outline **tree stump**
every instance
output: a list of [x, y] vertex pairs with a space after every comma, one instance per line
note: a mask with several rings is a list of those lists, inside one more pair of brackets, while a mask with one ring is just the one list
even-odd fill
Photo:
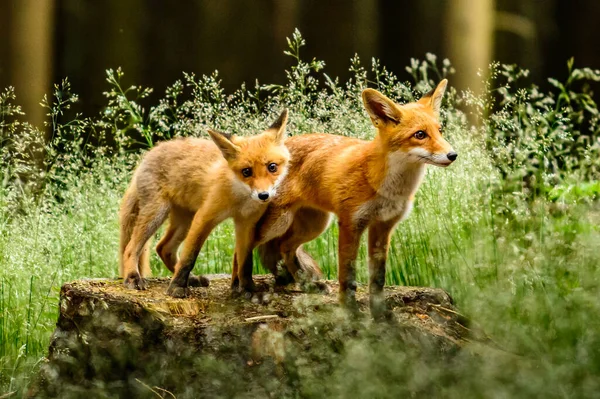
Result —
[[[464, 320], [454, 308], [450, 296], [442, 289], [391, 286], [385, 288], [387, 304], [393, 313], [393, 320], [375, 323], [369, 316], [367, 287], [359, 286], [357, 293], [362, 315], [348, 315], [337, 303], [338, 283], [328, 282], [329, 294], [308, 294], [291, 288], [274, 290], [271, 276], [254, 276], [255, 282], [263, 291], [262, 302], [231, 296], [228, 275], [212, 275], [209, 288], [192, 288], [190, 298], [174, 299], [165, 294], [169, 281], [165, 278], [149, 279], [148, 291], [127, 290], [120, 280], [80, 280], [62, 285], [60, 296], [60, 315], [50, 345], [48, 358], [29, 393], [33, 397], [218, 397], [295, 396], [298, 391], [309, 397], [311, 387], [303, 385], [311, 378], [323, 378], [341, 368], [349, 347], [368, 348], [368, 353], [410, 350], [429, 356], [436, 361], [454, 356], [467, 341], [469, 331]], [[379, 347], [385, 342], [387, 350]]]

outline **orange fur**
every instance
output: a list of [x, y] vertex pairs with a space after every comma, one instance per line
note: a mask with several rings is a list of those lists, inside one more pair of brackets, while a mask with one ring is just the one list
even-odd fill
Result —
[[[138, 289], [145, 289], [144, 277], [150, 269], [140, 264], [145, 245], [166, 218], [170, 218], [169, 227], [157, 247], [157, 252], [167, 267], [175, 273], [168, 290], [169, 295], [180, 297], [187, 295], [188, 284], [207, 284], [206, 280], [201, 281], [190, 274], [202, 245], [214, 227], [231, 216], [235, 222], [236, 240], [235, 258], [240, 260], [241, 270], [234, 263], [234, 282], [247, 291], [252, 289], [252, 270], [242, 268], [250, 255], [255, 224], [262, 215], [286, 172], [289, 154], [284, 144], [288, 110], [284, 110], [278, 120], [267, 130], [259, 135], [248, 137], [238, 137], [209, 130], [212, 141], [194, 138], [177, 139], [159, 144], [145, 155], [135, 174], [122, 202], [120, 215], [121, 227], [120, 272], [126, 286]], [[177, 249], [184, 242], [181, 258], [177, 258]]]
[[[374, 140], [368, 141], [328, 134], [310, 134], [292, 137], [286, 143], [291, 155], [288, 174], [278, 193], [259, 223], [255, 244], [262, 244], [261, 255], [264, 259], [276, 259], [272, 252], [279, 250], [287, 268], [292, 273], [300, 269], [314, 270], [313, 259], [306, 268], [300, 256], [301, 245], [317, 236], [325, 230], [327, 213], [335, 213], [339, 221], [339, 266], [340, 300], [347, 305], [355, 306], [355, 263], [362, 232], [369, 230], [369, 259], [371, 303], [374, 314], [381, 314], [383, 288], [385, 277], [385, 266], [391, 233], [398, 222], [410, 212], [415, 194], [422, 180], [427, 163], [442, 166], [448, 166], [457, 157], [450, 145], [441, 135], [438, 117], [441, 100], [447, 84], [445, 79], [430, 93], [417, 102], [399, 106], [380, 93], [372, 89], [363, 90], [363, 102], [373, 124], [379, 130]], [[317, 222], [304, 221], [306, 208], [313, 211], [312, 217]], [[301, 253], [305, 260], [307, 254]]]

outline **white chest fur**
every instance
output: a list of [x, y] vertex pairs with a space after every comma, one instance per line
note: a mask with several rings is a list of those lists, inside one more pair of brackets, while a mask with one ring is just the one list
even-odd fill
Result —
[[423, 179], [425, 172], [425, 164], [411, 162], [407, 162], [407, 158], [406, 154], [397, 152], [389, 154], [387, 162], [386, 176], [377, 192], [375, 198], [364, 204], [359, 208], [355, 215], [356, 219], [376, 220], [385, 221], [397, 218], [401, 220], [407, 217], [412, 209], [413, 195], [417, 190]]
[[266, 208], [266, 203], [261, 203], [248, 196], [244, 203], [241, 205], [238, 214], [243, 218], [247, 218], [251, 216], [256, 215], [259, 217], [263, 213]]
[[231, 176], [231, 194], [234, 205], [230, 207], [230, 212], [231, 216], [238, 217], [245, 219], [257, 214], [257, 218], [260, 217], [266, 208], [267, 204], [258, 200], [253, 198], [251, 188], [247, 185], [239, 180], [235, 176]]
[[357, 220], [368, 220], [387, 221], [396, 218], [402, 220], [408, 216], [413, 207], [412, 200], [408, 197], [400, 198], [392, 200], [378, 195], [377, 197], [366, 203], [360, 206], [354, 217]]

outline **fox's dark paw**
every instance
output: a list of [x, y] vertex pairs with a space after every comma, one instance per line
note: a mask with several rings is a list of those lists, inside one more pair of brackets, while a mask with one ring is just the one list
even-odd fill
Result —
[[269, 292], [255, 291], [257, 292], [251, 291], [242, 291], [237, 294], [239, 298], [241, 298], [254, 304], [259, 304], [264, 305], [269, 303], [271, 299], [271, 295]]
[[256, 304], [266, 305], [270, 303], [271, 299], [271, 294], [268, 292], [264, 292], [261, 291], [252, 293], [248, 300], [253, 303]]
[[263, 298], [264, 296], [262, 288], [259, 291], [253, 283], [242, 286], [239, 284], [239, 280], [236, 280], [237, 284], [232, 284], [231, 296], [234, 298], [242, 298], [252, 302], [253, 303], [264, 303]]
[[330, 289], [328, 285], [324, 282], [320, 281], [310, 281], [302, 284], [302, 289], [304, 292], [311, 293], [316, 293], [326, 295], [330, 293]]
[[184, 298], [188, 296], [189, 294], [189, 289], [186, 287], [182, 287], [177, 285], [171, 284], [170, 284], [167, 290], [167, 295], [168, 295], [174, 298]]
[[131, 289], [142, 290], [146, 290], [147, 288], [147, 284], [144, 278], [143, 278], [137, 273], [130, 273], [124, 280], [124, 284], [126, 288]]
[[241, 297], [246, 299], [250, 299], [251, 297], [255, 292], [255, 286], [241, 287], [238, 282], [238, 284], [232, 284], [232, 297], [235, 298], [239, 298]]
[[254, 293], [251, 291], [244, 290], [237, 288], [239, 289], [233, 289], [231, 292], [231, 297], [234, 299], [244, 299], [248, 300], [251, 299], [251, 298]]
[[198, 276], [191, 274], [190, 275], [188, 279], [188, 285], [192, 287], [208, 287], [210, 284], [210, 280], [207, 278], [203, 276]]

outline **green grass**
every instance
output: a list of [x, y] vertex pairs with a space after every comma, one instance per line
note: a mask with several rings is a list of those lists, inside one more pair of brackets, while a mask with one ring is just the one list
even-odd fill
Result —
[[[328, 376], [306, 375], [302, 392], [306, 396], [327, 393], [332, 396], [392, 397], [396, 394], [419, 396], [433, 386], [438, 394], [449, 397], [596, 397], [600, 388], [600, 205], [597, 201], [597, 147], [574, 147], [582, 126], [565, 122], [567, 115], [578, 115], [576, 95], [559, 116], [549, 92], [542, 97], [507, 95], [500, 101], [450, 91], [444, 106], [445, 133], [461, 157], [448, 169], [430, 167], [411, 216], [398, 227], [391, 242], [386, 283], [440, 287], [452, 294], [460, 311], [472, 319], [500, 346], [516, 357], [458, 356], [451, 365], [432, 364], [406, 353], [394, 352], [392, 343], [377, 343], [370, 351], [359, 345], [348, 348], [338, 371]], [[409, 69], [415, 84], [403, 83], [375, 63], [372, 75], [354, 57], [351, 68], [355, 77], [343, 84], [318, 74], [322, 64], [298, 62], [289, 72], [288, 85], [243, 87], [230, 98], [224, 95], [216, 76], [199, 78], [189, 75], [168, 89], [163, 101], [146, 111], [141, 105], [147, 93], [142, 88], [121, 89], [122, 72], [109, 72], [108, 106], [99, 117], [68, 116], [72, 98], [68, 85], [57, 86], [57, 95], [51, 103], [53, 141], [47, 145], [41, 170], [32, 156], [40, 131], [14, 122], [20, 111], [11, 104], [8, 90], [2, 99], [0, 133], [5, 174], [0, 193], [0, 390], [23, 390], [45, 355], [58, 313], [58, 291], [64, 282], [80, 278], [115, 277], [117, 273], [118, 205], [139, 155], [139, 148], [176, 135], [199, 135], [206, 124], [226, 131], [246, 133], [258, 130], [284, 105], [290, 108], [292, 133], [322, 131], [368, 138], [375, 134], [359, 102], [360, 88], [371, 85], [401, 101], [409, 101], [451, 70], [445, 60], [439, 69], [431, 55], [426, 63], [414, 63]], [[233, 245], [231, 223], [224, 223], [215, 230], [197, 258], [197, 273], [230, 273]], [[337, 278], [337, 229], [334, 222], [327, 232], [306, 246], [329, 279]], [[571, 146], [569, 152], [549, 151], [538, 129], [559, 129], [563, 146]], [[472, 105], [482, 124], [474, 129], [457, 106]], [[358, 279], [367, 281], [366, 247], [359, 254]], [[151, 263], [156, 276], [169, 275], [154, 253]], [[599, 135], [592, 114], [586, 121], [592, 140]], [[27, 151], [10, 137], [26, 137], [32, 144]], [[519, 93], [518, 87], [508, 87], [506, 93]], [[181, 100], [188, 89], [191, 100]], [[561, 90], [569, 97], [568, 87]]]

